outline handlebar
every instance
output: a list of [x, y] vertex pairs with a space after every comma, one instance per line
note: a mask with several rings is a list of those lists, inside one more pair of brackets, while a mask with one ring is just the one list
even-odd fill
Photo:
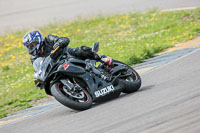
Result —
[[50, 55], [52, 55], [61, 47], [59, 46], [53, 51], [52, 51]]

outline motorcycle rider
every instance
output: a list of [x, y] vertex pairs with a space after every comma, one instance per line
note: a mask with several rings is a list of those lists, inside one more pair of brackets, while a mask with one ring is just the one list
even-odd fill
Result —
[[[23, 43], [25, 47], [26, 47], [28, 52], [31, 56], [30, 61], [31, 59], [32, 64], [38, 57], [46, 57], [50, 55], [52, 51], [56, 49], [59, 45], [60, 47], [59, 49], [63, 50], [66, 46], [67, 51], [69, 54], [78, 58], [83, 59], [91, 58], [103, 61], [104, 63], [108, 65], [112, 65], [112, 58], [106, 56], [102, 56], [97, 58], [92, 51], [90, 47], [84, 46], [73, 48], [67, 47], [70, 41], [68, 37], [60, 37], [53, 35], [50, 34], [48, 35], [43, 39], [42, 35], [41, 34], [38, 30], [33, 30], [35, 31], [31, 31], [25, 34], [23, 38]], [[54, 56], [51, 57], [54, 58]]]

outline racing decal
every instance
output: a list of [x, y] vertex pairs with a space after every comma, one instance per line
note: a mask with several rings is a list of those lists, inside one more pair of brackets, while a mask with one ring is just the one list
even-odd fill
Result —
[[105, 95], [109, 93], [110, 92], [114, 91], [115, 89], [113, 85], [109, 85], [111, 86], [108, 86], [97, 91], [95, 91], [95, 96], [97, 97]]
[[69, 66], [69, 64], [65, 64], [62, 66], [64, 69], [65, 71]]

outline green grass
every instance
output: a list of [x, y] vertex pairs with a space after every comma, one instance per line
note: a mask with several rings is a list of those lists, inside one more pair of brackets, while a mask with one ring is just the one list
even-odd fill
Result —
[[[152, 57], [156, 53], [160, 52], [167, 48], [171, 47], [176, 43], [192, 39], [192, 38], [200, 35], [200, 8], [197, 9], [182, 11], [161, 12], [154, 10], [146, 12], [133, 12], [128, 14], [108, 16], [102, 16], [86, 19], [82, 19], [80, 18], [74, 21], [58, 24], [50, 24], [39, 29], [43, 35], [52, 34], [60, 36], [68, 36], [71, 41], [69, 47], [75, 47], [84, 45], [87, 46], [91, 46], [96, 41], [100, 41], [100, 49], [99, 53], [110, 56], [115, 59], [122, 61], [130, 65], [139, 63], [143, 60]], [[29, 59], [30, 58], [22, 44], [22, 36], [31, 29], [24, 31], [20, 31], [12, 34], [6, 35], [0, 37], [0, 47], [1, 45], [0, 54], [0, 118], [4, 117], [9, 113], [26, 108], [31, 106], [30, 101], [41, 98], [46, 97], [46, 94], [35, 87], [32, 76], [33, 74], [33, 69]]]

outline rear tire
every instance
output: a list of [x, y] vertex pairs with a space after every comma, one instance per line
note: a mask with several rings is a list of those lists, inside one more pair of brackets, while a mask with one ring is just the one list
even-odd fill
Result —
[[[134, 69], [130, 67], [131, 71], [132, 69], [133, 76], [127, 77], [130, 79], [126, 79], [126, 83], [124, 83], [128, 85], [127, 86], [122, 92], [126, 93], [130, 93], [135, 92], [138, 90], [139, 90], [139, 89], [141, 86], [141, 79], [139, 75]], [[136, 80], [132, 80], [135, 78], [136, 76]]]
[[126, 86], [123, 90], [122, 92], [127, 93], [132, 93], [137, 91], [141, 86], [141, 79], [139, 75], [133, 68], [126, 64], [116, 60], [114, 60], [114, 62], [123, 64], [127, 66], [128, 67], [128, 71], [133, 74], [125, 79], [119, 79], [123, 82], [125, 82], [123, 83], [127, 85]]
[[65, 106], [66, 106], [73, 109], [78, 110], [85, 110], [91, 108], [92, 104], [92, 99], [90, 95], [89, 96], [88, 92], [82, 89], [82, 91], [84, 94], [84, 98], [81, 102], [76, 99], [75, 99], [64, 93], [64, 91], [62, 91], [63, 87], [62, 88], [63, 84], [60, 82], [56, 82], [58, 83], [54, 83], [51, 88], [51, 92], [55, 99]]

